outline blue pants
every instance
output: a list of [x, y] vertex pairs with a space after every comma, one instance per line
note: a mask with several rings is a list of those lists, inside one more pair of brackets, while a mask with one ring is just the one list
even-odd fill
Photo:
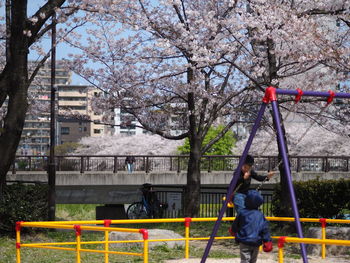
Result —
[[236, 214], [239, 214], [241, 210], [245, 208], [245, 201], [246, 195], [241, 193], [235, 193], [233, 203], [234, 201], [234, 205], [236, 212]]
[[129, 173], [133, 172], [133, 164], [131, 164], [127, 163], [127, 168]]

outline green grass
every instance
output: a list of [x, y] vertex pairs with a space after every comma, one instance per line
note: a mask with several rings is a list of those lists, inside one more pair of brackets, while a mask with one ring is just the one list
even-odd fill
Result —
[[[21, 252], [22, 261], [26, 263], [58, 263], [75, 262], [76, 253], [72, 251], [65, 251], [22, 247]], [[56, 214], [57, 220], [95, 220], [95, 207], [98, 205], [70, 205], [60, 204], [56, 206]], [[43, 230], [39, 232], [33, 232], [26, 234], [22, 234], [22, 238], [21, 242], [26, 243], [53, 242], [75, 242], [75, 233], [72, 231], [51, 231]], [[159, 246], [150, 250], [150, 258], [149, 262], [155, 262], [159, 263], [167, 259], [179, 259], [184, 258], [184, 247], [179, 246], [171, 249], [166, 246]], [[15, 244], [16, 240], [12, 237], [5, 236], [0, 238], [0, 263], [10, 263], [15, 262], [16, 253]], [[181, 235], [184, 235], [184, 223], [158, 223], [156, 224], [125, 224], [113, 225], [117, 227], [143, 228], [152, 229], [152, 228], [172, 230]], [[196, 237], [202, 237], [209, 236], [213, 228], [215, 222], [195, 222], [191, 224], [191, 236]], [[87, 263], [104, 262], [104, 254], [90, 253], [82, 252], [82, 262]], [[110, 262], [142, 262], [142, 257], [119, 255], [109, 255]], [[82, 233], [82, 241], [102, 241], [104, 238], [103, 233], [98, 233], [87, 231]], [[215, 258], [228, 258], [239, 257], [236, 254], [217, 249], [212, 249], [210, 256]], [[190, 246], [190, 257], [202, 257], [204, 250], [201, 248]], [[228, 235], [227, 230], [231, 223], [222, 222], [218, 235]], [[125, 251], [142, 253], [142, 247], [133, 247], [129, 248], [118, 248], [118, 251]], [[84, 245], [83, 248], [96, 249], [102, 250], [104, 245]], [[219, 241], [228, 246], [232, 246], [232, 241]]]
[[56, 207], [56, 220], [66, 220], [70, 221], [83, 220], [95, 220], [95, 207], [100, 205], [92, 204], [57, 204]]
[[288, 258], [297, 259], [301, 259], [301, 255], [299, 254], [286, 254], [285, 256]]
[[[21, 249], [22, 262], [29, 263], [58, 263], [75, 262], [76, 252], [31, 248], [24, 248]], [[98, 205], [63, 205], [61, 204], [56, 206], [56, 212], [57, 220], [95, 220], [95, 207]], [[64, 242], [75, 241], [75, 235], [73, 231], [48, 231], [44, 230], [40, 232], [33, 232], [26, 234], [22, 234], [22, 242], [27, 243], [52, 242]], [[184, 258], [184, 248], [180, 246], [171, 249], [166, 246], [159, 246], [150, 250], [150, 258], [149, 262], [155, 262], [160, 263], [167, 259], [179, 259]], [[10, 263], [15, 262], [16, 253], [15, 248], [15, 238], [6, 236], [0, 238], [0, 263]], [[126, 228], [167, 229], [172, 230], [184, 237], [184, 223], [130, 224], [123, 224], [113, 226]], [[210, 257], [215, 258], [232, 258], [240, 256], [229, 251], [233, 246], [232, 240], [220, 240], [215, 242], [223, 249], [215, 248], [211, 250]], [[216, 222], [192, 222], [190, 233], [191, 237], [209, 237]], [[95, 253], [90, 253], [82, 252], [82, 262], [87, 263], [104, 262], [104, 255]], [[120, 262], [143, 262], [141, 257], [118, 255], [110, 255], [110, 262], [116, 263]], [[82, 237], [82, 241], [103, 241], [103, 233], [97, 233], [88, 231], [84, 231]], [[233, 222], [222, 222], [217, 235], [220, 236], [228, 236], [228, 229]], [[203, 255], [203, 248], [199, 248], [195, 246], [190, 246], [190, 257], [199, 258]], [[131, 247], [127, 248], [118, 248], [118, 251], [125, 251], [142, 253], [142, 247]], [[292, 250], [286, 253], [286, 257], [299, 260], [300, 256], [296, 254]], [[276, 235], [279, 228], [275, 222], [271, 222], [272, 235]], [[103, 245], [86, 245], [82, 248], [98, 249], [102, 251]], [[207, 205], [201, 205], [201, 209], [205, 209]], [[290, 232], [289, 236], [293, 235]]]
[[[22, 247], [21, 252], [21, 258], [23, 262], [30, 263], [58, 263], [75, 262], [76, 253], [72, 251], [66, 251], [43, 249]], [[56, 242], [68, 242], [75, 241], [75, 233], [69, 232], [44, 231], [39, 233], [24, 235], [22, 238], [22, 243]], [[184, 247], [180, 246], [171, 249], [164, 245], [162, 246], [158, 246], [150, 250], [149, 258], [149, 262], [162, 262], [167, 259], [177, 259], [184, 258]], [[15, 239], [10, 237], [0, 237], [0, 263], [10, 263], [15, 262], [16, 253], [15, 248]], [[87, 263], [104, 262], [104, 254], [81, 252], [82, 262]], [[142, 262], [142, 257], [119, 255], [109, 255], [110, 262]], [[212, 250], [210, 256], [214, 258], [227, 258], [238, 257], [238, 255], [220, 250]], [[82, 234], [82, 241], [90, 241], [103, 240], [103, 234], [87, 232]], [[202, 257], [204, 249], [191, 246], [190, 249], [190, 257]], [[142, 253], [142, 247], [136, 247], [112, 249], [110, 250], [118, 251], [122, 251]], [[82, 245], [83, 248], [103, 250], [103, 245]], [[65, 246], [69, 248], [74, 246]]]

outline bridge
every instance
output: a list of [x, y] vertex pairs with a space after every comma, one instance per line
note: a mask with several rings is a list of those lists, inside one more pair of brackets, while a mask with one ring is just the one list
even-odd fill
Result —
[[[149, 156], [143, 155], [135, 156], [135, 171], [131, 173], [125, 171], [125, 156], [56, 156], [57, 167], [56, 182], [56, 203], [117, 204], [130, 203], [140, 199], [139, 187], [144, 183], [150, 183], [161, 187], [169, 186], [182, 188], [187, 183], [186, 172], [188, 156], [179, 155], [165, 156]], [[339, 156], [290, 156], [293, 181], [304, 181], [317, 178], [330, 179], [350, 178], [349, 165], [349, 157]], [[203, 187], [227, 187], [232, 178], [233, 172], [238, 163], [239, 156], [203, 156], [202, 161], [201, 183]], [[7, 181], [41, 182], [47, 183], [47, 174], [45, 170], [47, 166], [47, 156], [18, 156], [7, 176]], [[277, 156], [265, 156], [256, 158], [255, 168], [261, 175], [272, 169], [278, 163]], [[273, 185], [279, 182], [279, 176], [277, 175], [264, 185], [264, 189], [272, 189]], [[253, 184], [259, 184], [252, 179]]]

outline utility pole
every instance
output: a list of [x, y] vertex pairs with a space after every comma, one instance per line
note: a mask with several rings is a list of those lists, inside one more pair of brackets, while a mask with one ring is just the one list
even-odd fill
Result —
[[55, 154], [54, 150], [55, 144], [55, 97], [56, 90], [55, 88], [56, 56], [56, 12], [52, 16], [52, 26], [51, 49], [51, 87], [50, 110], [50, 151], [48, 169], [48, 183], [49, 187], [48, 200], [48, 217], [49, 221], [55, 221], [55, 198], [56, 196], [55, 189], [56, 167], [55, 162]]

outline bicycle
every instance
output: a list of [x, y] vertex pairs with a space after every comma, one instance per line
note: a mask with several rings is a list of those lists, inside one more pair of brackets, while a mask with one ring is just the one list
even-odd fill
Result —
[[167, 208], [169, 204], [163, 203], [161, 203], [158, 199], [156, 195], [156, 192], [152, 189], [152, 185], [150, 184], [143, 184], [141, 189], [140, 187], [140, 189], [142, 193], [142, 199], [143, 200], [132, 203], [127, 209], [127, 215], [129, 219], [135, 219], [158, 218], [162, 218], [164, 212]]

